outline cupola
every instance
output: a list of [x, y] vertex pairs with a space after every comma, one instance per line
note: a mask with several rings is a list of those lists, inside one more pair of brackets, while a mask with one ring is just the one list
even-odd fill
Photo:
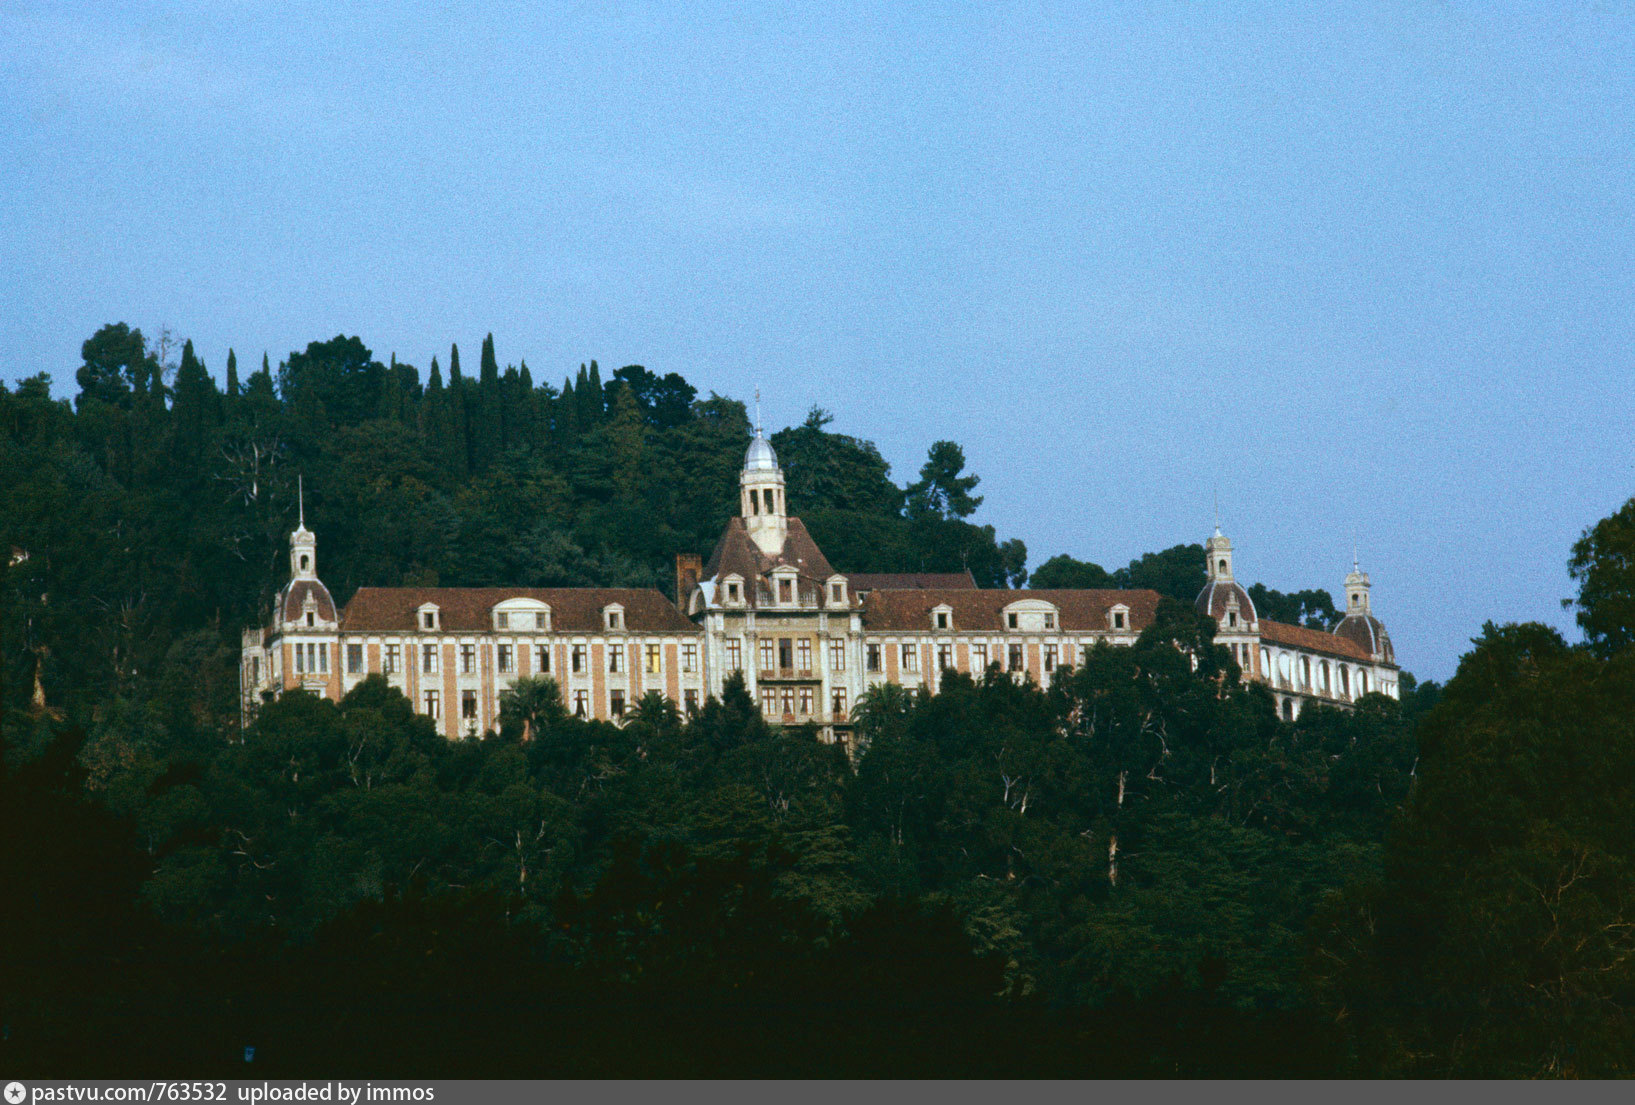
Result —
[[768, 556], [776, 556], [783, 550], [788, 534], [787, 510], [784, 498], [785, 480], [776, 456], [759, 423], [759, 404], [757, 395], [757, 421], [754, 438], [748, 448], [741, 476], [741, 514], [748, 534], [762, 553]]

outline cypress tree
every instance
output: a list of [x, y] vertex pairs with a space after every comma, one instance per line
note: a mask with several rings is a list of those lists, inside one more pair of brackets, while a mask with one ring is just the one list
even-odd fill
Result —
[[473, 471], [482, 471], [497, 460], [504, 447], [504, 424], [502, 387], [494, 351], [493, 337], [489, 332], [482, 344], [479, 375], [469, 415], [469, 436]]
[[572, 378], [565, 377], [562, 391], [553, 406], [552, 426], [558, 446], [567, 447], [577, 438], [577, 399]]
[[231, 347], [227, 356], [226, 373], [226, 398], [235, 399], [240, 395], [240, 385], [237, 372], [236, 355]]

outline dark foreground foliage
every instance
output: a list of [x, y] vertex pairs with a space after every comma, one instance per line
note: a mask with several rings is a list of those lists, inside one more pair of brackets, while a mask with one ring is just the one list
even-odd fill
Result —
[[[1635, 653], [1634, 503], [1589, 530], [1572, 554], [1584, 648], [1541, 626], [1487, 626], [1446, 689], [1402, 679], [1405, 695], [1282, 722], [1186, 605], [1167, 603], [1135, 648], [1095, 650], [1048, 689], [951, 675], [934, 698], [885, 687], [860, 703], [856, 761], [806, 731], [769, 728], [738, 684], [689, 719], [653, 695], [620, 727], [568, 717], [550, 681], [523, 681], [486, 739], [447, 743], [385, 683], [369, 680], [338, 705], [292, 693], [237, 727], [235, 639], [275, 583], [296, 469], [309, 473], [326, 516], [324, 573], [341, 599], [359, 583], [635, 583], [660, 581], [669, 552], [706, 545], [726, 515], [746, 425], [742, 406], [632, 366], [604, 384], [594, 366], [558, 391], [499, 368], [486, 342], [477, 379], [376, 363], [355, 338], [317, 344], [220, 392], [186, 347], [173, 374], [136, 333], [111, 326], [87, 343], [77, 410], [53, 401], [39, 378], [0, 398], [0, 1070], [23, 1074], [341, 1076], [661, 1075], [1096, 1076], [1403, 1075], [1626, 1076], [1635, 1073]], [[776, 438], [815, 533], [852, 570], [970, 570], [987, 586], [1021, 581], [1024, 551], [965, 520], [981, 500], [956, 445], [937, 443], [917, 483], [896, 488], [871, 445], [828, 433], [820, 413]], [[1186, 598], [1199, 557], [1181, 547], [1112, 572], [1060, 556], [1039, 569], [1040, 586], [1124, 583]], [[1262, 592], [1289, 620], [1326, 617], [1326, 594]]]

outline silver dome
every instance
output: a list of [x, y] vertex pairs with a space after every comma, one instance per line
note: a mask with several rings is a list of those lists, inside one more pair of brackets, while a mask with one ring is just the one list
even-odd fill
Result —
[[745, 472], [764, 471], [775, 471], [779, 468], [777, 457], [770, 443], [758, 433], [746, 452], [744, 467]]

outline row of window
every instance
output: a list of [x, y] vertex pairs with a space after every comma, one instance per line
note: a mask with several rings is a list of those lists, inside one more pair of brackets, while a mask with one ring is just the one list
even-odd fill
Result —
[[[970, 645], [971, 671], [985, 672], [991, 664], [1003, 664], [1004, 670], [1014, 672], [1025, 670], [1025, 653], [1023, 644], [1013, 642], [1007, 646], [995, 642], [992, 646], [992, 656], [990, 662], [990, 646], [986, 641]], [[920, 669], [920, 646], [914, 642], [900, 644], [900, 669], [906, 673], [917, 673]], [[1060, 665], [1059, 645], [1048, 643], [1043, 646], [1042, 663], [1044, 672], [1053, 673]], [[885, 646], [870, 643], [866, 647], [866, 662], [869, 673], [883, 672], [882, 651]], [[954, 645], [942, 643], [937, 646], [937, 666], [939, 670], [954, 670], [955, 665]]]
[[[495, 647], [496, 667], [501, 674], [516, 672], [517, 647], [510, 644], [500, 644]], [[382, 660], [383, 673], [396, 675], [402, 671], [403, 646], [387, 643]], [[436, 674], [439, 669], [441, 650], [438, 644], [428, 643], [421, 646], [421, 673]], [[647, 674], [660, 674], [663, 670], [661, 645], [647, 644], [642, 654], [643, 667]], [[477, 670], [477, 652], [474, 644], [461, 644], [458, 652], [459, 674], [475, 674]], [[552, 673], [552, 645], [534, 645], [534, 674]], [[576, 644], [569, 649], [570, 672], [577, 674], [588, 671], [588, 645]], [[362, 644], [348, 643], [346, 660], [348, 674], [362, 674], [364, 670], [364, 649]], [[698, 647], [695, 641], [681, 644], [681, 671], [691, 673], [698, 671]], [[615, 647], [607, 650], [608, 672], [617, 673], [625, 670], [625, 648]]]
[[[814, 690], [810, 687], [776, 687], [764, 686], [760, 688], [761, 708], [766, 717], [788, 716], [813, 716]], [[847, 712], [847, 691], [843, 688], [835, 688], [831, 694], [831, 712], [834, 720], [844, 720]]]
[[[506, 630], [531, 628], [537, 631], [549, 630], [549, 614], [545, 611], [499, 611], [494, 614], [495, 629]], [[439, 614], [436, 609], [421, 611], [420, 625], [423, 630], [436, 631], [439, 627]], [[604, 619], [607, 629], [624, 629], [623, 611], [615, 609], [605, 611]], [[309, 615], [308, 624], [313, 624]]]
[[[479, 720], [478, 695], [474, 689], [461, 690], [460, 705], [460, 721], [475, 723]], [[423, 712], [433, 720], [441, 720], [442, 698], [441, 692], [436, 689], [428, 689], [422, 692]], [[572, 693], [573, 714], [580, 718], [590, 718], [589, 691], [577, 690]], [[614, 717], [623, 717], [626, 710], [626, 698], [623, 689], [614, 689], [609, 692], [609, 714]], [[696, 713], [699, 708], [699, 694], [697, 690], [689, 689], [684, 691], [683, 706], [688, 714]], [[844, 691], [840, 699], [844, 702]]]
[[[1276, 685], [1334, 695], [1337, 685], [1338, 695], [1343, 698], [1351, 697], [1353, 689], [1351, 671], [1346, 665], [1335, 663], [1333, 677], [1327, 660], [1320, 660], [1314, 670], [1310, 657], [1300, 656], [1297, 664], [1292, 664], [1289, 654], [1278, 655], [1275, 667], [1269, 650], [1261, 648], [1262, 671], [1265, 677]], [[1358, 697], [1369, 693], [1369, 674], [1367, 670], [1358, 668], [1355, 679], [1355, 692]]]

